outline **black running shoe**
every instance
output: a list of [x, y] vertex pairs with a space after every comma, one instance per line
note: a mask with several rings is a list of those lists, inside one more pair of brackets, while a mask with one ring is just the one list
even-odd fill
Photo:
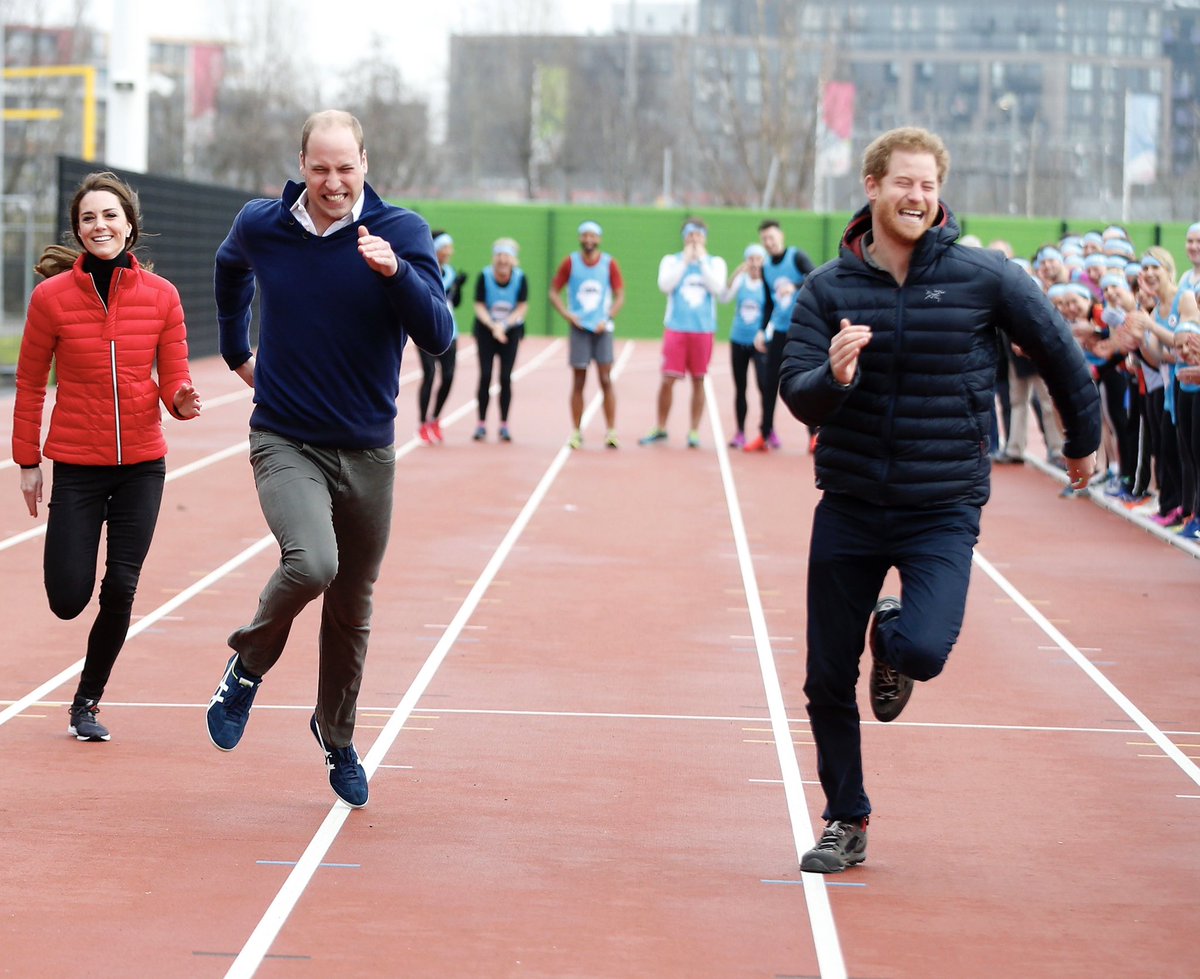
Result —
[[99, 711], [97, 701], [76, 697], [69, 709], [70, 719], [68, 730], [68, 734], [83, 742], [90, 742], [109, 741], [111, 736], [107, 728], [96, 720], [96, 715]]
[[848, 867], [863, 863], [866, 859], [867, 831], [868, 819], [858, 821], [845, 821], [833, 820], [828, 823], [817, 844], [803, 855], [800, 869], [805, 872], [822, 873], [840, 873]]
[[869, 631], [869, 645], [872, 655], [872, 665], [869, 681], [869, 691], [872, 710], [875, 717], [882, 722], [892, 721], [902, 712], [912, 693], [914, 681], [878, 658], [877, 653], [879, 625], [899, 615], [902, 605], [897, 598], [889, 596], [881, 599], [875, 607]]

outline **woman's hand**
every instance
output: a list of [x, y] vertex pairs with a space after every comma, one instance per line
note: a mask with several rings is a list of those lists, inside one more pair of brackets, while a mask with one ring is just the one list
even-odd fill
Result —
[[38, 505], [42, 500], [43, 479], [40, 467], [31, 469], [22, 469], [20, 473], [20, 488], [26, 502], [29, 513], [33, 518], [38, 516]]
[[176, 415], [182, 419], [190, 419], [200, 414], [202, 403], [194, 387], [189, 383], [184, 383], [176, 392], [173, 400]]

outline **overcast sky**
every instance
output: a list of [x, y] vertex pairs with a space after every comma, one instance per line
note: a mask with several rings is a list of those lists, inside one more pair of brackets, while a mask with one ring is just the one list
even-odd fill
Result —
[[[413, 91], [442, 102], [450, 33], [459, 32], [534, 30], [569, 33], [606, 33], [612, 30], [612, 0], [349, 0], [341, 5], [324, 0], [201, 0], [187, 4], [176, 0], [82, 0], [87, 20], [102, 30], [111, 29], [116, 2], [132, 3], [142, 14], [151, 37], [181, 37], [199, 39], [225, 39], [230, 21], [227, 5], [232, 3], [241, 8], [272, 2], [282, 9], [294, 11], [300, 27], [296, 35], [307, 38], [306, 53], [319, 71], [339, 71], [348, 66], [372, 33], [378, 33], [401, 67], [402, 76]], [[78, 0], [0, 0], [8, 16], [21, 21], [72, 17]]]

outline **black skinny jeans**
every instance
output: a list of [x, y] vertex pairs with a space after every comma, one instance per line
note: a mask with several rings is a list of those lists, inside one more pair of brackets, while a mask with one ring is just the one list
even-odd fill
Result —
[[94, 591], [101, 530], [107, 524], [105, 573], [100, 586], [98, 613], [89, 635], [85, 660], [76, 696], [99, 701], [127, 634], [140, 573], [156, 527], [165, 479], [165, 460], [159, 459], [132, 465], [92, 466], [54, 462], [44, 556], [44, 582], [51, 610], [61, 619], [73, 619], [85, 609]]

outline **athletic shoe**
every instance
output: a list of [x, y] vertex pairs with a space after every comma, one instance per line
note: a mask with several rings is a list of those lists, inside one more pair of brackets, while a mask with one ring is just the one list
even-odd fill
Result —
[[1157, 514], [1150, 517], [1150, 521], [1160, 527], [1169, 527], [1180, 522], [1182, 515], [1182, 506], [1179, 506], [1165, 514]]
[[441, 430], [439, 421], [436, 419], [429, 423], [429, 433], [436, 442], [441, 443], [445, 441]]
[[1200, 518], [1194, 517], [1188, 520], [1178, 532], [1178, 536], [1187, 539], [1196, 540], [1200, 540]]
[[568, 446], [573, 450], [581, 449], [583, 442], [582, 436], [579, 430], [575, 430], [568, 440]]
[[310, 729], [325, 755], [325, 764], [329, 771], [329, 782], [336, 795], [351, 808], [362, 808], [367, 804], [369, 791], [367, 778], [353, 745], [337, 748], [327, 745], [321, 736], [315, 711], [310, 720]]
[[420, 425], [419, 432], [419, 436], [423, 443], [431, 445], [433, 442], [433, 438], [430, 424], [424, 422]]
[[483, 441], [486, 437], [486, 427], [481, 424], [476, 427], [472, 437], [476, 441]]
[[778, 450], [782, 448], [781, 442], [777, 434], [773, 430], [767, 437], [767, 444], [770, 449], [774, 450]]
[[207, 725], [210, 738], [217, 748], [224, 751], [233, 751], [242, 737], [255, 696], [262, 679], [251, 674], [241, 665], [236, 652], [229, 660], [224, 674], [207, 708]]
[[667, 430], [655, 427], [645, 436], [639, 440], [639, 445], [650, 445], [655, 443], [665, 441], [668, 437]]
[[511, 442], [512, 438], [509, 430], [506, 424], [502, 424], [499, 429], [498, 436], [501, 442]]
[[605, 447], [612, 449], [619, 449], [619, 440], [615, 430], [610, 430], [605, 437]]
[[744, 446], [744, 452], [764, 452], [768, 451], [768, 446], [766, 441], [761, 435], [756, 437]]
[[746, 439], [743, 431], [738, 431], [728, 444], [730, 448], [737, 449], [743, 449], [746, 444]]
[[1058, 494], [1060, 498], [1073, 498], [1073, 497], [1086, 495], [1086, 490], [1082, 489], [1076, 490], [1068, 483]]
[[77, 696], [69, 709], [70, 720], [68, 730], [68, 734], [83, 742], [89, 742], [110, 741], [110, 734], [108, 729], [96, 720], [96, 715], [99, 711], [98, 702], [94, 700], [81, 698]]
[[858, 821], [833, 820], [829, 821], [816, 845], [802, 856], [800, 871], [818, 873], [840, 873], [848, 867], [864, 863], [866, 856], [868, 818]]
[[875, 607], [869, 630], [869, 644], [872, 655], [872, 665], [869, 681], [869, 689], [872, 711], [879, 721], [888, 722], [898, 717], [910, 698], [913, 688], [913, 680], [888, 665], [877, 657], [878, 629], [881, 624], [894, 618], [900, 614], [901, 602], [893, 597], [885, 597], [879, 601]]
[[692, 430], [688, 432], [687, 441], [687, 446], [694, 449], [700, 447], [700, 437], [697, 430]]

